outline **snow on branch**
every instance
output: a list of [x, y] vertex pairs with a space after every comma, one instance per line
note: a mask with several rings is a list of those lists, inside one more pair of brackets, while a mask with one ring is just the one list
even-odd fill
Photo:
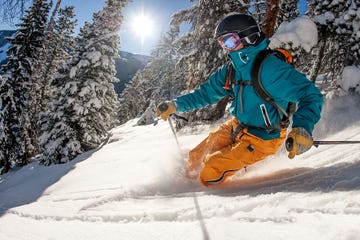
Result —
[[295, 48], [300, 47], [304, 49], [304, 50], [308, 52], [317, 44], [318, 40], [318, 36], [317, 27], [315, 23], [306, 16], [302, 16], [297, 18], [290, 22], [282, 22], [278, 29], [271, 39], [270, 47], [273, 48], [283, 47], [283, 44], [286, 44], [286, 46], [291, 46]]

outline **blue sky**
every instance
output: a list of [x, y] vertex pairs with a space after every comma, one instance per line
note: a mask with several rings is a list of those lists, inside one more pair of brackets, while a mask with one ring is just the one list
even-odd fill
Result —
[[[176, 12], [194, 5], [196, 3], [192, 3], [188, 0], [131, 0], [124, 9], [123, 16], [124, 14], [124, 21], [120, 30], [120, 46], [122, 50], [134, 53], [149, 55], [151, 51], [157, 43], [161, 34], [166, 32], [169, 28], [170, 16]], [[62, 0], [62, 6], [69, 5], [75, 6], [75, 11], [78, 22], [77, 30], [84, 25], [84, 21], [92, 21], [92, 15], [103, 8], [105, 0]], [[142, 12], [151, 18], [154, 25], [153, 32], [151, 35], [147, 36], [143, 39], [133, 31], [131, 21], [142, 13]], [[0, 30], [15, 29], [15, 26], [9, 26], [8, 24], [0, 23]]]
[[[170, 16], [177, 11], [187, 8], [195, 4], [185, 0], [133, 0], [128, 3], [123, 12], [124, 20], [120, 30], [120, 46], [122, 50], [134, 53], [149, 55], [151, 51], [159, 40], [160, 35], [169, 29]], [[62, 5], [74, 5], [78, 21], [78, 28], [83, 26], [84, 21], [91, 21], [93, 13], [102, 9], [105, 1], [103, 0], [64, 0]], [[153, 32], [151, 35], [147, 36], [143, 39], [134, 32], [131, 21], [142, 13], [151, 18], [154, 25]]]
[[[194, 5], [196, 3], [192, 3], [187, 0], [134, 0], [130, 2], [124, 10], [124, 15], [125, 19], [120, 31], [121, 43], [122, 48], [131, 52], [136, 53], [149, 54], [151, 48], [155, 46], [158, 41], [161, 34], [167, 32], [169, 29], [169, 24], [171, 19], [171, 15], [179, 11], [180, 10], [188, 8]], [[132, 22], [136, 16], [142, 13], [150, 18], [151, 18], [154, 26], [153, 31], [150, 35], [146, 36], [142, 39], [135, 35], [131, 25]]]
[[[170, 16], [180, 10], [188, 8], [196, 4], [186, 0], [131, 0], [124, 9], [124, 21], [120, 31], [120, 46], [122, 50], [134, 53], [149, 55], [151, 51], [157, 43], [161, 34], [167, 32], [169, 29]], [[84, 21], [92, 21], [92, 14], [102, 9], [104, 5], [105, 0], [63, 0], [62, 6], [69, 5], [74, 5], [78, 21], [77, 30], [84, 25]], [[140, 36], [135, 33], [132, 24], [137, 16], [141, 15], [142, 13], [147, 16], [152, 20], [154, 26], [150, 35], [140, 37]], [[9, 29], [13, 29], [16, 27], [0, 23], [0, 30]], [[300, 0], [303, 4], [306, 0]]]

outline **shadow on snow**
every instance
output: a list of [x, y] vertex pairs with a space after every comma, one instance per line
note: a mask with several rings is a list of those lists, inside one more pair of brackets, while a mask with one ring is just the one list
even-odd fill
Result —
[[0, 179], [0, 217], [6, 213], [6, 211], [12, 208], [28, 204], [35, 201], [43, 194], [45, 190], [71, 171], [76, 168], [76, 164], [90, 157], [97, 150], [93, 150], [82, 154], [70, 162], [63, 164], [48, 166], [43, 166], [35, 162], [23, 167], [15, 172], [10, 172], [2, 176], [3, 180]]

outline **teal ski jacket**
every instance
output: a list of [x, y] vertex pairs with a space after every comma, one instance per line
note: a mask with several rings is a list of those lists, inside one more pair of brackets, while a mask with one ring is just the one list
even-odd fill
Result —
[[[282, 120], [276, 108], [269, 103], [260, 98], [256, 93], [252, 85], [248, 85], [234, 84], [232, 91], [223, 89], [226, 80], [227, 66], [223, 65], [209, 77], [208, 81], [202, 84], [199, 88], [194, 91], [178, 97], [173, 100], [178, 112], [184, 112], [204, 107], [215, 103], [227, 96], [232, 96], [233, 100], [230, 107], [230, 113], [238, 119], [242, 124], [250, 126], [248, 131], [256, 136], [266, 140], [280, 137], [279, 130], [269, 131], [265, 129], [266, 123], [264, 117], [264, 108], [271, 125], [276, 125]], [[303, 127], [312, 135], [314, 126], [319, 119], [322, 107], [323, 97], [318, 88], [301, 73], [296, 70], [293, 66], [279, 59], [275, 56], [271, 55], [265, 59], [260, 74], [261, 80], [263, 85], [266, 90], [282, 108], [286, 109], [289, 102], [297, 102], [298, 106], [297, 110], [293, 115], [293, 120], [292, 127]], [[265, 39], [256, 46], [252, 46], [229, 53], [229, 56], [233, 64], [235, 71], [235, 81], [246, 81], [251, 80], [251, 71], [252, 65], [257, 54], [262, 50], [266, 49], [270, 41]]]

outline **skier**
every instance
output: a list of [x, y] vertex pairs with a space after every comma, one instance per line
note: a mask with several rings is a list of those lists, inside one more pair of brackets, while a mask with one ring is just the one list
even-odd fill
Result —
[[275, 154], [286, 138], [288, 124], [282, 124], [282, 116], [286, 114], [279, 111], [275, 105], [285, 110], [290, 102], [297, 102], [297, 111], [293, 114], [292, 129], [287, 138], [292, 141], [293, 147], [288, 156], [292, 158], [309, 150], [313, 144], [312, 133], [314, 126], [319, 119], [322, 105], [322, 95], [313, 83], [291, 65], [275, 56], [268, 56], [263, 62], [260, 74], [262, 85], [273, 98], [277, 104], [272, 104], [257, 95], [252, 84], [249, 84], [251, 77], [251, 71], [255, 58], [262, 50], [267, 49], [270, 41], [266, 38], [256, 22], [251, 16], [235, 13], [225, 17], [220, 21], [215, 30], [215, 37], [220, 45], [226, 52], [233, 66], [236, 83], [230, 88], [225, 87], [229, 65], [225, 64], [218, 70], [211, 75], [207, 81], [194, 91], [178, 97], [170, 101], [161, 102], [157, 109], [157, 113], [163, 120], [167, 120], [172, 113], [179, 112], [185, 112], [213, 104], [227, 96], [231, 96], [233, 100], [230, 107], [230, 112], [234, 117], [227, 121], [211, 132], [202, 142], [189, 152], [188, 169], [191, 176], [200, 169], [199, 178], [201, 183], [206, 186], [222, 183], [237, 171], [266, 158], [270, 155]]

